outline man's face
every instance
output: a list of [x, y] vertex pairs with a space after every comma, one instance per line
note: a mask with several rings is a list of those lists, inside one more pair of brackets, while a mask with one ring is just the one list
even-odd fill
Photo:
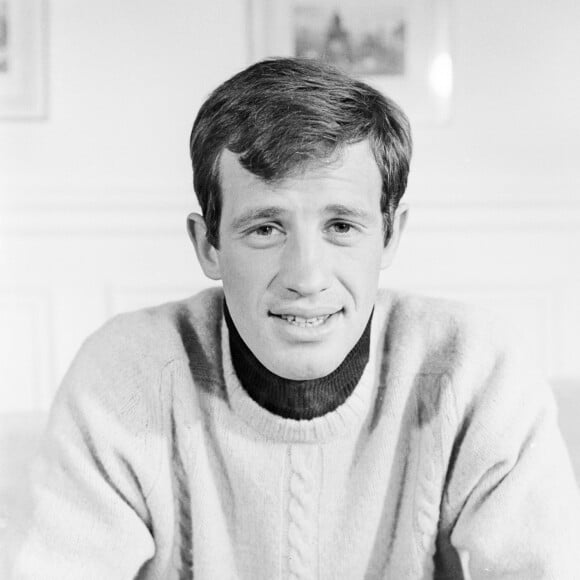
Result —
[[274, 373], [289, 379], [302, 380], [322, 377], [335, 370], [360, 338], [369, 319], [376, 297], [380, 270], [390, 263], [396, 239], [384, 248], [382, 215], [380, 211], [381, 175], [366, 141], [346, 147], [342, 157], [334, 164], [312, 168], [275, 184], [267, 184], [243, 168], [235, 155], [226, 150], [221, 159], [222, 210], [219, 234], [220, 246], [209, 251], [211, 264], [202, 265], [209, 277], [222, 279], [225, 296], [231, 316], [242, 338], [261, 363]]

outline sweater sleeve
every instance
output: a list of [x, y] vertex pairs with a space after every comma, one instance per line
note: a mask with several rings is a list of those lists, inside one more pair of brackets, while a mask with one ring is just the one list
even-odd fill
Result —
[[565, 446], [558, 427], [556, 405], [549, 387], [518, 354], [511, 352], [498, 356], [484, 380], [483, 385], [464, 409], [464, 421], [456, 441], [449, 473], [443, 513], [447, 516], [446, 533], [439, 549], [444, 558], [453, 552], [456, 565], [448, 565], [448, 569], [463, 570], [454, 577], [470, 580], [499, 578], [572, 580], [580, 578], [580, 496]]
[[138, 370], [119, 364], [119, 356], [104, 338], [92, 338], [82, 349], [66, 376], [54, 402], [41, 451], [33, 470], [34, 513], [15, 563], [13, 574], [14, 580], [42, 578], [46, 580], [89, 579], [127, 580], [137, 576], [141, 567], [153, 556], [155, 550], [146, 499], [153, 482], [152, 468], [157, 454], [154, 422], [147, 415], [143, 396], [135, 386], [138, 381]]

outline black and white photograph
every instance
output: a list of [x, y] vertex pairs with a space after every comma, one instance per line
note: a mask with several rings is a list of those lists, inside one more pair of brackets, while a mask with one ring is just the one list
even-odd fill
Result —
[[46, 74], [47, 62], [46, 39], [46, 0], [0, 0], [0, 119], [8, 120], [35, 119], [43, 118], [46, 111]]
[[381, 0], [0, 0], [0, 580], [580, 580], [580, 144], [579, 1]]
[[10, 45], [9, 41], [10, 31], [8, 15], [8, 0], [2, 0], [0, 3], [0, 75], [4, 75], [7, 74], [10, 68], [9, 64], [10, 62]]
[[408, 7], [406, 0], [342, 0], [295, 0], [293, 6], [295, 45], [295, 56], [322, 59], [359, 75], [405, 75], [405, 34], [408, 16], [407, 11]]
[[445, 124], [453, 112], [453, 59], [452, 0], [271, 0], [248, 0], [249, 12], [248, 20], [250, 55], [253, 60], [282, 55], [318, 59], [333, 65], [389, 95], [403, 106], [412, 122], [427, 125]]

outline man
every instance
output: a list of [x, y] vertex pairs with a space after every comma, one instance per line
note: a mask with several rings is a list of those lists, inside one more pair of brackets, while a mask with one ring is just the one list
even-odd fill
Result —
[[88, 340], [74, 362], [55, 401], [37, 481], [35, 517], [16, 570], [15, 578], [271, 579], [580, 578], [580, 499], [556, 421], [555, 404], [549, 391], [496, 325], [462, 305], [378, 290], [379, 272], [391, 264], [405, 221], [407, 208], [399, 203], [405, 191], [411, 153], [410, 127], [400, 108], [372, 88], [318, 62], [280, 58], [255, 64], [220, 86], [203, 105], [194, 124], [190, 142], [195, 188], [204, 215], [190, 214], [187, 226], [204, 273], [224, 286], [183, 301], [117, 317]]

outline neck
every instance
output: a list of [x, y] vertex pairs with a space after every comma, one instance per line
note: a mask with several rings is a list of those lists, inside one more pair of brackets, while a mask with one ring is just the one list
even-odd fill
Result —
[[242, 386], [254, 401], [272, 413], [285, 418], [300, 420], [307, 420], [319, 417], [333, 411], [345, 401], [355, 388], [361, 377], [369, 358], [371, 316], [361, 337], [339, 366], [330, 374], [320, 378], [308, 380], [292, 380], [281, 377], [273, 373], [262, 364], [251, 351], [239, 334], [224, 301], [224, 314], [229, 333], [230, 350], [234, 369]]

